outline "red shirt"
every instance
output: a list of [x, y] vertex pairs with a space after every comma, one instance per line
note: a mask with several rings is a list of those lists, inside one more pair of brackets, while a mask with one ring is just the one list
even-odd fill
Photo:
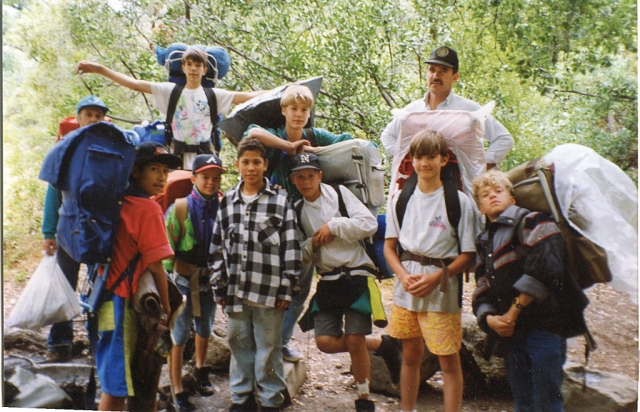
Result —
[[174, 254], [167, 237], [163, 214], [160, 205], [151, 199], [129, 195], [125, 196], [123, 206], [121, 210], [114, 248], [114, 252], [111, 263], [106, 287], [110, 288], [124, 271], [134, 256], [139, 252], [141, 256], [137, 264], [133, 277], [131, 290], [128, 279], [123, 280], [115, 290], [115, 294], [124, 298], [128, 298], [136, 292], [141, 275], [150, 263], [168, 258]]

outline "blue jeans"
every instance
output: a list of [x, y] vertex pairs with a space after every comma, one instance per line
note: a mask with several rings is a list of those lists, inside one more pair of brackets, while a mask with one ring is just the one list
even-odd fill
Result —
[[200, 292], [200, 304], [201, 316], [193, 317], [193, 310], [191, 292], [189, 288], [179, 284], [177, 284], [179, 291], [186, 296], [186, 302], [182, 311], [177, 318], [172, 333], [173, 340], [177, 346], [184, 346], [187, 342], [189, 338], [190, 328], [190, 323], [193, 321], [195, 331], [198, 336], [206, 339], [210, 337], [216, 310], [216, 304], [214, 300], [213, 293], [211, 289], [206, 292]]
[[285, 384], [280, 331], [282, 326], [283, 312], [273, 308], [264, 308], [243, 304], [243, 312], [229, 312], [228, 329], [228, 341], [231, 354], [231, 359], [229, 375], [232, 402], [238, 404], [244, 404], [252, 393], [256, 391], [256, 398], [262, 406], [271, 407], [280, 407], [285, 399], [283, 393], [286, 388]]
[[[73, 342], [74, 333], [72, 321], [53, 324], [50, 330], [47, 342], [50, 350], [61, 349], [66, 346], [70, 348]], [[78, 274], [80, 267], [80, 263], [76, 262], [63, 248], [58, 247], [57, 254], [57, 262], [73, 290], [76, 290], [78, 279]]]
[[304, 309], [304, 304], [309, 294], [315, 270], [315, 266], [311, 264], [301, 267], [300, 277], [297, 283], [301, 290], [293, 297], [288, 310], [285, 311], [282, 329], [282, 346], [286, 346], [289, 342], [292, 336], [298, 320]]
[[566, 340], [555, 334], [537, 329], [516, 333], [508, 342], [509, 353], [505, 358], [505, 364], [507, 375], [515, 401], [515, 412], [563, 412], [563, 397], [561, 391], [563, 376], [563, 365], [566, 359]]

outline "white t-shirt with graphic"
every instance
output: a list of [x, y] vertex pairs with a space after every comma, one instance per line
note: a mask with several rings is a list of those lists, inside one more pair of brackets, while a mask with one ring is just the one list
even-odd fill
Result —
[[[424, 193], [416, 186], [415, 191], [408, 201], [401, 230], [397, 227], [396, 206], [400, 192], [392, 199], [392, 210], [387, 210], [387, 221], [385, 238], [397, 238], [403, 249], [417, 255], [440, 259], [458, 257], [458, 249], [454, 230], [448, 221], [444, 197], [444, 188], [442, 187], [431, 193]], [[439, 287], [425, 297], [421, 298], [412, 295], [405, 291], [400, 281], [396, 280], [394, 295], [394, 304], [409, 310], [419, 312], [441, 312], [456, 313], [460, 311], [458, 304], [458, 280], [456, 276], [449, 278], [449, 284], [446, 292], [440, 292]], [[458, 192], [461, 206], [461, 216], [459, 226], [459, 233], [462, 252], [475, 252], [475, 213], [470, 199], [463, 192]], [[437, 272], [442, 269], [436, 266], [422, 266], [419, 262], [405, 261], [401, 263], [409, 273], [413, 274]]]
[[[182, 93], [178, 100], [172, 122], [173, 138], [189, 145], [196, 145], [202, 142], [210, 141], [212, 126], [209, 107], [204, 88], [201, 86], [196, 89], [190, 89], [184, 88]], [[158, 110], [166, 115], [168, 107], [170, 96], [175, 84], [168, 82], [151, 84], [153, 103]], [[217, 101], [217, 111], [219, 115], [225, 113], [230, 109], [235, 93], [221, 89], [213, 88]]]

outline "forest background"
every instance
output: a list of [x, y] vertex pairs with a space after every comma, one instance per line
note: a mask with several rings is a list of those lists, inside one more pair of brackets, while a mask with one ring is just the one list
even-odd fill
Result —
[[[316, 126], [379, 142], [379, 135], [391, 117], [390, 109], [399, 108], [426, 94], [427, 57], [433, 48], [445, 44], [459, 51], [461, 77], [454, 90], [458, 94], [484, 104], [495, 100], [494, 116], [509, 129], [517, 143], [501, 166], [505, 171], [525, 161], [546, 154], [557, 145], [570, 142], [588, 146], [623, 169], [637, 183], [638, 150], [637, 59], [637, 3], [632, 0], [442, 0], [437, 1], [383, 0], [213, 0], [207, 1], [103, 0], [3, 0], [2, 34], [3, 48], [3, 276], [22, 282], [30, 275], [25, 264], [41, 256], [41, 224], [45, 184], [37, 178], [44, 156], [55, 141], [59, 120], [74, 113], [78, 99], [94, 93], [105, 101], [116, 124], [129, 129], [134, 125], [116, 119], [136, 121], [163, 119], [151, 105], [149, 97], [126, 89], [96, 75], [77, 76], [74, 69], [79, 60], [93, 60], [142, 80], [163, 81], [168, 77], [165, 69], [157, 64], [151, 45], [166, 46], [174, 42], [226, 47], [232, 59], [231, 70], [217, 86], [231, 90], [260, 90], [316, 76], [324, 76], [323, 89], [316, 105]], [[224, 140], [223, 159], [229, 165], [236, 154], [232, 144]], [[238, 179], [232, 172], [223, 183], [225, 190]]]

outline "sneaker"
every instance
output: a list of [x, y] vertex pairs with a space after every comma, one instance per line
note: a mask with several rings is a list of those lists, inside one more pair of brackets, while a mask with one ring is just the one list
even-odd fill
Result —
[[177, 404], [177, 408], [176, 408], [178, 412], [193, 412], [198, 408], [189, 401], [189, 393], [185, 391], [182, 392], [175, 395]]
[[399, 340], [388, 335], [382, 335], [382, 341], [380, 346], [374, 354], [382, 357], [389, 371], [390, 377], [393, 384], [398, 384], [400, 379], [400, 375], [402, 359], [402, 348], [401, 343]]
[[355, 402], [356, 412], [375, 412], [375, 403], [372, 401], [368, 399], [357, 399]]
[[286, 361], [292, 362], [296, 362], [304, 358], [303, 354], [296, 350], [288, 346], [284, 346], [283, 345], [282, 350], [283, 359]]
[[206, 397], [214, 395], [214, 391], [208, 376], [209, 374], [209, 370], [204, 368], [194, 368], [194, 375], [196, 382], [195, 391], [200, 395]]

